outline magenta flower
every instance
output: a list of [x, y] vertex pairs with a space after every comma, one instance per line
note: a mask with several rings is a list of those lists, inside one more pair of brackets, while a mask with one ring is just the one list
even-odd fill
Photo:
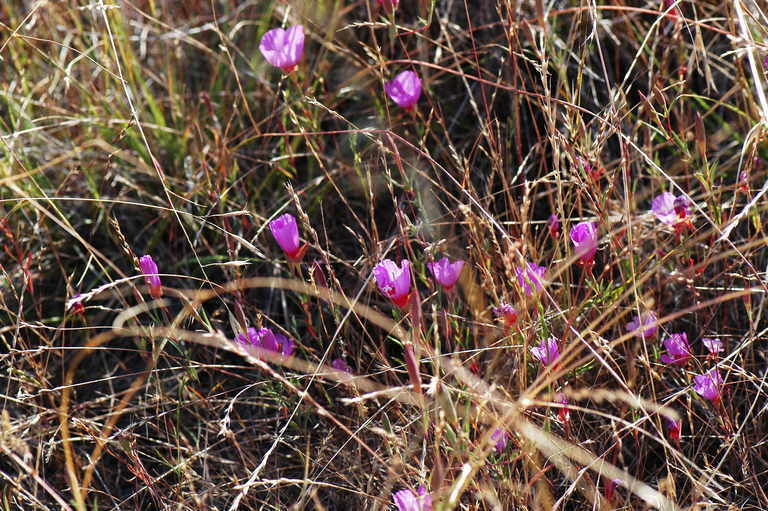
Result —
[[422, 86], [421, 80], [415, 72], [407, 70], [400, 73], [392, 80], [386, 83], [384, 87], [386, 92], [393, 101], [400, 106], [409, 110], [416, 104], [421, 94]]
[[721, 340], [712, 338], [702, 338], [702, 342], [708, 351], [712, 354], [720, 353], [724, 351], [723, 343]]
[[254, 328], [248, 328], [246, 334], [241, 334], [237, 335], [236, 340], [242, 344], [247, 345], [269, 352], [287, 357], [291, 356], [294, 350], [294, 345], [293, 341], [282, 335], [273, 333], [269, 328], [262, 328], [258, 330]]
[[671, 334], [663, 340], [663, 344], [667, 351], [668, 355], [661, 355], [661, 361], [666, 364], [670, 364], [682, 366], [686, 364], [692, 355], [686, 333], [675, 333]]
[[344, 359], [338, 358], [332, 361], [332, 367], [338, 371], [344, 372], [350, 374], [353, 372], [350, 366], [346, 363]]
[[558, 339], [554, 337], [549, 337], [551, 338], [542, 341], [538, 347], [531, 347], [530, 350], [533, 356], [537, 359], [545, 366], [547, 366], [555, 362], [559, 357]]
[[508, 443], [509, 438], [509, 434], [504, 430], [498, 427], [492, 434], [491, 439], [495, 444], [495, 450], [497, 454], [501, 454], [505, 450]]
[[676, 421], [670, 418], [666, 418], [669, 439], [679, 445], [681, 432], [682, 422], [680, 421]]
[[152, 257], [149, 255], [144, 255], [139, 260], [140, 269], [144, 275], [145, 282], [150, 288], [150, 295], [156, 299], [160, 298], [163, 294], [161, 281], [158, 272], [158, 268]]
[[410, 297], [411, 276], [410, 275], [410, 262], [406, 259], [402, 260], [400, 267], [390, 259], [385, 259], [374, 267], [373, 273], [380, 291], [389, 298], [399, 307], [404, 308], [408, 302]]
[[[650, 338], [656, 335], [657, 331], [657, 327], [655, 324], [657, 320], [657, 316], [653, 311], [643, 313], [639, 316], [635, 316], [633, 320], [626, 325], [626, 330], [629, 332], [634, 332], [636, 336], [643, 338], [643, 339]], [[645, 328], [641, 329], [641, 327], [647, 327]]]
[[289, 213], [285, 213], [269, 223], [270, 230], [275, 240], [282, 249], [290, 261], [295, 262], [299, 261], [303, 255], [303, 251], [300, 245], [297, 223], [295, 217]]
[[428, 495], [424, 487], [420, 486], [418, 490], [418, 496], [410, 489], [404, 489], [397, 492], [393, 495], [393, 499], [399, 511], [432, 511], [432, 503], [431, 496]]
[[721, 377], [717, 368], [714, 368], [709, 371], [701, 375], [694, 376], [694, 390], [704, 398], [714, 403], [718, 402], [721, 397], [721, 390], [723, 383], [722, 377]]
[[525, 271], [520, 267], [515, 267], [518, 282], [527, 296], [531, 296], [533, 294], [532, 283], [539, 291], [542, 287], [542, 277], [546, 271], [545, 267], [536, 265], [535, 263], [527, 262], [527, 270]]
[[669, 192], [664, 192], [656, 196], [652, 201], [652, 211], [659, 221], [667, 225], [675, 226], [685, 221], [689, 213], [689, 200], [683, 195], [677, 197], [673, 194]]
[[570, 237], [576, 252], [579, 256], [582, 263], [589, 264], [593, 263], [597, 248], [597, 224], [593, 222], [581, 222], [574, 226], [570, 232]]
[[560, 222], [557, 214], [553, 213], [549, 218], [547, 224], [548, 222], [549, 231], [552, 238], [558, 238], [560, 231]]
[[296, 25], [285, 30], [281, 28], [274, 28], [265, 33], [261, 40], [259, 47], [261, 52], [267, 61], [272, 65], [280, 68], [286, 73], [293, 71], [302, 57], [304, 45], [304, 30], [302, 25]]
[[509, 304], [502, 302], [498, 307], [494, 307], [492, 311], [495, 317], [501, 320], [505, 323], [507, 327], [512, 326], [516, 322], [518, 317], [518, 313], [516, 309]]
[[458, 260], [452, 263], [450, 261], [447, 257], [444, 257], [436, 262], [427, 263], [428, 268], [436, 280], [444, 287], [446, 291], [451, 291], [456, 283], [464, 266], [464, 260]]

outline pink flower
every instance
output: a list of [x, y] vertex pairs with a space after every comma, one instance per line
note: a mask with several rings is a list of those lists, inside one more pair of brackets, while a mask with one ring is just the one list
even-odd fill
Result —
[[714, 368], [706, 373], [694, 377], [694, 390], [704, 398], [714, 403], [718, 402], [721, 397], [721, 390], [723, 383], [722, 377], [721, 377], [717, 368]]
[[464, 265], [464, 260], [458, 260], [452, 263], [450, 261], [447, 257], [444, 257], [437, 262], [426, 263], [428, 268], [436, 280], [444, 287], [446, 291], [451, 291], [458, 279]]
[[547, 366], [555, 362], [559, 357], [558, 339], [554, 337], [551, 337], [546, 340], [542, 340], [538, 347], [531, 347], [530, 350], [533, 356], [537, 359], [545, 366]]
[[712, 338], [702, 338], [702, 342], [709, 352], [712, 354], [723, 352], [724, 350], [723, 342], [721, 340]]
[[145, 282], [150, 288], [150, 295], [156, 299], [160, 298], [163, 294], [161, 281], [158, 272], [158, 268], [152, 257], [149, 255], [144, 255], [139, 260], [139, 265], [142, 272], [144, 274]]
[[495, 444], [495, 450], [497, 454], [501, 454], [505, 450], [508, 443], [509, 438], [509, 434], [501, 428], [497, 428], [492, 434], [491, 439]]
[[304, 30], [302, 25], [296, 25], [285, 30], [281, 28], [274, 28], [265, 33], [261, 40], [259, 47], [261, 52], [267, 61], [272, 65], [281, 68], [284, 72], [289, 73], [294, 70], [301, 58], [303, 53], [304, 43]]
[[560, 231], [560, 222], [557, 214], [553, 213], [548, 220], [548, 225], [550, 234], [552, 238], [558, 238]]
[[562, 405], [558, 413], [559, 418], [563, 424], [567, 424], [570, 420], [570, 411], [568, 407], [569, 403], [567, 397], [564, 393], [558, 393], [556, 397], [556, 401]]
[[236, 338], [237, 341], [245, 345], [249, 345], [262, 350], [287, 357], [291, 356], [294, 350], [294, 345], [293, 341], [282, 335], [273, 333], [269, 328], [262, 328], [258, 330], [254, 328], [248, 328], [246, 334], [239, 334]]
[[[633, 320], [626, 325], [626, 330], [629, 332], [635, 332], [635, 335], [644, 339], [654, 337], [657, 332], [657, 326], [655, 325], [657, 318], [653, 311], [643, 313], [639, 316], [635, 316]], [[648, 325], [652, 325], [645, 328], [641, 330], [641, 327], [645, 327]]]
[[685, 222], [689, 212], [688, 206], [689, 204], [688, 199], [684, 196], [677, 197], [673, 194], [669, 192], [664, 192], [656, 196], [652, 201], [652, 211], [659, 221], [667, 225], [675, 226], [681, 222]]
[[682, 422], [667, 418], [666, 420], [667, 424], [668, 434], [669, 438], [674, 442], [679, 445], [680, 441], [681, 430]]
[[410, 489], [404, 489], [397, 492], [393, 495], [393, 499], [399, 511], [432, 511], [432, 503], [431, 496], [428, 495], [424, 487], [420, 486], [418, 490], [418, 496]]
[[408, 303], [410, 296], [411, 277], [410, 276], [410, 262], [406, 259], [402, 260], [400, 267], [390, 259], [385, 259], [374, 267], [373, 273], [380, 291], [389, 298], [398, 306], [402, 308]]
[[385, 84], [385, 90], [391, 99], [400, 106], [407, 109], [412, 109], [417, 102], [421, 94], [422, 84], [421, 80], [415, 72], [407, 70], [400, 73], [392, 80]]
[[570, 238], [574, 245], [576, 253], [578, 254], [582, 263], [590, 264], [594, 262], [594, 257], [597, 250], [597, 224], [593, 222], [581, 222], [574, 226], [570, 232]]
[[666, 364], [670, 364], [682, 366], [686, 364], [692, 355], [686, 333], [674, 333], [663, 340], [663, 344], [667, 351], [668, 355], [661, 355], [661, 361]]
[[496, 318], [501, 319], [505, 323], [507, 327], [512, 326], [516, 322], [518, 317], [518, 313], [516, 309], [509, 304], [502, 302], [498, 307], [493, 307], [493, 313]]
[[302, 248], [300, 244], [297, 223], [295, 217], [289, 213], [285, 213], [269, 223], [270, 230], [274, 238], [291, 262], [298, 262], [303, 254]]
[[353, 372], [350, 366], [341, 358], [338, 358], [332, 361], [332, 367], [338, 371], [344, 372], [350, 374]]
[[538, 291], [542, 288], [542, 278], [546, 270], [544, 266], [539, 266], [534, 263], [528, 262], [527, 264], [527, 270], [525, 271], [520, 267], [515, 267], [518, 282], [527, 296], [531, 296], [533, 294], [533, 290], [530, 284], [534, 284], [534, 285]]

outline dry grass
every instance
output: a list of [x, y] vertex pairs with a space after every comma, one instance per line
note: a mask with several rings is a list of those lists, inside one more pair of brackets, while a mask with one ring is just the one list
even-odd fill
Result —
[[[768, 102], [765, 98], [768, 10], [764, 2], [588, 3], [494, 0], [402, 1], [394, 17], [384, 15], [373, 1], [63, 2], [15, 0], [0, 6], [0, 369], [0, 509], [134, 510], [392, 509], [392, 491], [426, 485], [437, 509], [768, 509], [768, 470], [765, 371], [766, 216]], [[297, 71], [286, 77], [262, 60], [257, 43], [267, 28], [297, 23], [307, 27], [306, 53]], [[418, 291], [408, 311], [393, 310], [370, 279], [372, 267], [383, 257], [411, 259]], [[657, 311], [661, 334], [686, 331], [696, 357], [684, 368], [661, 364], [661, 337], [645, 341], [626, 332], [624, 324], [644, 309]], [[248, 325], [266, 325], [297, 340], [297, 355], [288, 361], [263, 360], [230, 340]], [[267, 229], [267, 221], [288, 210], [297, 215], [310, 250], [302, 265], [288, 265]], [[694, 205], [693, 228], [677, 236], [649, 214], [651, 198], [665, 190], [687, 195]], [[419, 72], [426, 89], [414, 112], [401, 111], [384, 95], [383, 84], [404, 68]], [[582, 219], [598, 221], [601, 243], [592, 273], [577, 263], [567, 230]], [[448, 295], [432, 282], [424, 263], [445, 254], [468, 261], [456, 294]], [[693, 377], [716, 365], [726, 379], [722, 406], [714, 407], [692, 391]], [[549, 267], [545, 289], [531, 298], [519, 292], [514, 269], [528, 259]], [[136, 266], [142, 254], [152, 254], [163, 272], [165, 298], [152, 301]], [[562, 340], [559, 365], [544, 371], [528, 350], [552, 334]], [[504, 300], [515, 305], [521, 316], [512, 330], [495, 323], [490, 310]], [[410, 386], [403, 347], [415, 343], [424, 394]], [[497, 455], [489, 436], [499, 426], [512, 434], [507, 451]], [[724, 340], [723, 356], [706, 356], [701, 337]], [[665, 416], [683, 421], [679, 444], [669, 437]], [[354, 368], [354, 379], [328, 368], [340, 356]], [[564, 224], [559, 238], [550, 236], [546, 220], [555, 212]], [[571, 418], [564, 422], [556, 394], [569, 397]], [[75, 293], [84, 295], [82, 314], [72, 308]]]

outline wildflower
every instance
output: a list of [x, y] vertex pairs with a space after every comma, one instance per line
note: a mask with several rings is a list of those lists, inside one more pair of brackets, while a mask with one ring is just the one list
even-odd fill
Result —
[[344, 359], [338, 358], [332, 361], [332, 367], [338, 371], [344, 372], [352, 375], [352, 370], [350, 366], [346, 363]]
[[558, 238], [560, 231], [560, 223], [558, 215], [554, 213], [549, 217], [548, 222], [549, 231], [552, 238]]
[[85, 311], [85, 308], [82, 302], [80, 293], [77, 293], [71, 298], [69, 304], [70, 310], [74, 313], [79, 315], [83, 315]]
[[617, 487], [625, 483], [620, 479], [612, 479], [605, 484], [605, 496], [608, 501], [612, 501]]
[[662, 363], [684, 366], [692, 356], [686, 333], [674, 333], [663, 340], [663, 344], [667, 351], [668, 355], [662, 355], [661, 359]]
[[688, 218], [689, 214], [689, 200], [684, 196], [676, 196], [669, 192], [663, 192], [655, 197], [652, 201], [652, 211], [659, 221], [667, 225], [674, 226], [679, 230], [681, 226], [686, 226], [691, 222]]
[[305, 248], [300, 246], [297, 223], [295, 217], [289, 213], [285, 213], [269, 223], [270, 230], [275, 240], [282, 249], [290, 261], [294, 262], [298, 262], [303, 255]]
[[703, 338], [702, 342], [709, 352], [712, 354], [720, 353], [724, 351], [723, 343], [721, 340], [712, 338]]
[[714, 368], [709, 371], [701, 375], [694, 376], [694, 390], [702, 397], [714, 403], [720, 402], [721, 394], [721, 388], [723, 384], [723, 381], [717, 368]]
[[464, 260], [458, 260], [452, 263], [450, 261], [447, 257], [444, 257], [437, 262], [431, 262], [427, 264], [427, 266], [434, 277], [445, 289], [447, 291], [451, 291], [456, 283], [464, 266]]
[[269, 352], [287, 357], [291, 356], [294, 350], [294, 342], [281, 334], [276, 334], [267, 328], [262, 328], [258, 330], [254, 328], [248, 328], [246, 334], [239, 334], [235, 339], [242, 344], [247, 345]]
[[161, 281], [158, 272], [158, 268], [152, 257], [149, 255], [144, 255], [139, 260], [140, 269], [144, 275], [145, 282], [150, 288], [150, 295], [156, 299], [160, 298], [163, 294]]
[[391, 99], [401, 107], [411, 110], [418, 100], [421, 94], [422, 86], [421, 80], [415, 72], [407, 70], [400, 73], [392, 80], [385, 84], [385, 90]]
[[668, 436], [675, 444], [679, 445], [680, 440], [682, 421], [676, 421], [670, 418], [666, 418], [667, 424]]
[[495, 450], [497, 454], [501, 454], [505, 450], [508, 443], [509, 438], [509, 434], [501, 428], [497, 428], [492, 434], [491, 439], [495, 444]]
[[531, 296], [533, 294], [533, 290], [530, 284], [533, 283], [537, 290], [542, 289], [542, 277], [546, 271], [545, 267], [536, 265], [535, 263], [527, 262], [527, 270], [524, 271], [522, 267], [515, 267], [518, 282], [527, 296]]
[[373, 273], [380, 291], [389, 298], [399, 307], [404, 308], [409, 301], [411, 281], [410, 272], [410, 262], [406, 259], [402, 260], [400, 267], [390, 259], [385, 259], [374, 267]]
[[420, 486], [418, 490], [418, 496], [410, 489], [404, 489], [397, 492], [393, 495], [393, 499], [399, 511], [432, 511], [432, 503], [431, 496], [428, 495], [424, 487]]
[[296, 25], [285, 30], [281, 28], [274, 28], [265, 33], [261, 40], [259, 47], [261, 52], [267, 61], [272, 65], [280, 68], [286, 73], [293, 71], [301, 58], [303, 53], [304, 43], [304, 30], [302, 25]]
[[[657, 327], [655, 324], [657, 320], [656, 314], [652, 311], [643, 313], [639, 316], [635, 316], [632, 321], [627, 324], [625, 328], [629, 332], [635, 332], [635, 335], [644, 339], [654, 337], [657, 332]], [[645, 328], [641, 329], [641, 327], [647, 327]]]
[[377, 3], [385, 9], [392, 11], [396, 8], [399, 2], [399, 0], [377, 0]]
[[568, 401], [567, 396], [563, 393], [558, 393], [556, 397], [556, 401], [563, 406], [559, 409], [558, 416], [562, 423], [567, 425], [570, 420], [570, 411], [568, 407]]
[[593, 166], [588, 160], [580, 156], [576, 156], [576, 162], [587, 174], [592, 180], [597, 181], [599, 180], [602, 174], [602, 168]]
[[493, 313], [496, 318], [502, 320], [508, 328], [516, 322], [518, 317], [518, 313], [516, 309], [510, 305], [506, 303], [502, 302], [499, 307], [493, 307]]
[[558, 339], [554, 337], [549, 337], [551, 338], [542, 341], [538, 347], [531, 347], [530, 350], [533, 356], [537, 359], [545, 366], [547, 366], [553, 363], [559, 358]]
[[576, 252], [579, 256], [582, 263], [587, 264], [592, 264], [597, 250], [597, 224], [593, 222], [581, 222], [574, 226], [570, 232], [570, 237]]

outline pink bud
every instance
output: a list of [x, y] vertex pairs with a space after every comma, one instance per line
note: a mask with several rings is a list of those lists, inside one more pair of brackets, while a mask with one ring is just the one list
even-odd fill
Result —
[[548, 220], [548, 225], [551, 237], [556, 239], [559, 235], [560, 231], [560, 222], [557, 214], [553, 213]]
[[145, 279], [146, 284], [150, 287], [150, 295], [156, 299], [160, 298], [163, 294], [161, 281], [158, 272], [158, 268], [152, 257], [149, 255], [144, 255], [139, 260], [139, 265]]
[[304, 45], [304, 31], [302, 25], [296, 25], [285, 30], [281, 28], [274, 28], [265, 33], [261, 40], [259, 47], [261, 52], [267, 61], [274, 66], [281, 68], [284, 72], [289, 73], [294, 69], [302, 57]]
[[597, 248], [597, 224], [593, 222], [581, 222], [574, 226], [570, 232], [570, 238], [574, 245], [576, 253], [578, 254], [582, 263], [589, 264], [593, 263]]
[[302, 251], [300, 244], [297, 223], [295, 217], [289, 213], [286, 213], [270, 222], [269, 226], [273, 236], [277, 243], [283, 250], [289, 260], [295, 262], [301, 259]]
[[397, 75], [394, 79], [385, 84], [385, 91], [393, 101], [403, 108], [410, 109], [417, 103], [421, 94], [422, 86], [421, 80], [415, 72], [411, 71], [403, 71]]
[[410, 262], [406, 259], [402, 260], [401, 267], [389, 259], [385, 259], [374, 267], [373, 273], [380, 291], [394, 302], [399, 307], [404, 308], [407, 304], [410, 298], [410, 288], [411, 284], [410, 271]]
[[447, 257], [444, 257], [437, 262], [426, 263], [428, 268], [436, 280], [444, 287], [446, 291], [451, 291], [458, 279], [463, 268], [464, 264], [464, 260], [458, 260], [452, 263], [450, 261]]
[[508, 443], [509, 438], [509, 434], [501, 428], [497, 428], [492, 434], [491, 439], [495, 445], [495, 450], [497, 454], [501, 454], [505, 450]]

